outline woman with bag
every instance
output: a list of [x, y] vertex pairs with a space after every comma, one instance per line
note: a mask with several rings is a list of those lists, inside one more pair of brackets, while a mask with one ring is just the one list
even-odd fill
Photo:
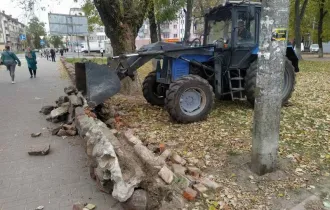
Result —
[[31, 76], [29, 77], [32, 78], [36, 78], [37, 63], [36, 56], [35, 52], [30, 49], [32, 48], [28, 47], [25, 53], [25, 57], [27, 61], [29, 71]]
[[5, 49], [6, 50], [2, 52], [1, 57], [2, 64], [6, 66], [8, 71], [10, 72], [10, 75], [12, 80], [12, 84], [16, 83], [15, 82], [15, 71], [16, 65], [21, 66], [21, 62], [20, 61], [14, 53], [10, 51], [10, 47], [8, 46], [6, 46]]

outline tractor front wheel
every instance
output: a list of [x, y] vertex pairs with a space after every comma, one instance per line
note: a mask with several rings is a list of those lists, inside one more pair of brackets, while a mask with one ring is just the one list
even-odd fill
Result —
[[162, 84], [156, 82], [156, 73], [154, 70], [152, 73], [151, 71], [145, 79], [144, 78], [143, 87], [143, 93], [144, 97], [147, 101], [149, 103], [152, 105], [163, 106], [165, 102], [165, 92], [166, 92]]
[[[295, 82], [295, 73], [294, 68], [291, 62], [288, 58], [285, 58], [285, 64], [284, 79], [282, 93], [282, 105], [286, 104], [291, 97], [294, 90]], [[256, 80], [258, 67], [257, 66], [257, 60], [255, 60], [250, 66], [246, 73], [245, 80], [245, 93], [248, 101], [253, 105], [254, 105], [255, 100], [255, 96]]]
[[181, 78], [170, 84], [169, 88], [166, 93], [165, 103], [165, 107], [171, 117], [176, 121], [180, 123], [190, 123], [205, 120], [210, 112], [213, 106], [214, 100], [214, 95], [212, 86], [208, 82], [208, 81], [196, 75], [189, 75]]

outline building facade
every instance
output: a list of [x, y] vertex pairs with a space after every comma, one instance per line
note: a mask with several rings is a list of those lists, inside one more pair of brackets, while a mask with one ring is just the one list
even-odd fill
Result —
[[[177, 19], [173, 21], [166, 23], [162, 24], [160, 28], [161, 28], [161, 35], [162, 41], [169, 42], [178, 42], [183, 41], [184, 37], [185, 29], [185, 14], [183, 10], [183, 9], [178, 12]], [[143, 24], [138, 33], [138, 35], [136, 39], [136, 48], [138, 49], [144, 45], [151, 43], [150, 38], [150, 28], [149, 30], [150, 25], [148, 21], [149, 20], [145, 20]], [[193, 19], [190, 34], [190, 40], [192, 40], [200, 37], [199, 32], [197, 25]]]
[[7, 14], [6, 15], [4, 11], [0, 12], [0, 50], [4, 49], [7, 44], [11, 47], [11, 50], [16, 52], [19, 51], [23, 51], [24, 49], [24, 42], [20, 40], [20, 36], [21, 34], [25, 34], [26, 26], [18, 21], [19, 20], [12, 17], [12, 16]]

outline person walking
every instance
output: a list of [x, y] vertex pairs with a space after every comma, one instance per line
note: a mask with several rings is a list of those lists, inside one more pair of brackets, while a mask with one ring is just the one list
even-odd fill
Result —
[[104, 52], [103, 48], [100, 49], [101, 57], [103, 57]]
[[52, 62], [56, 62], [55, 59], [56, 54], [54, 49], [51, 49], [50, 52], [52, 60]]
[[46, 49], [46, 52], [45, 52], [47, 60], [49, 59], [49, 55], [50, 53], [48, 49]]
[[64, 52], [63, 50], [64, 49], [60, 49], [60, 53], [62, 57]]
[[32, 78], [36, 78], [37, 63], [36, 56], [35, 52], [30, 49], [32, 48], [28, 47], [25, 53], [25, 57], [27, 61], [29, 71], [31, 76], [29, 77]]
[[21, 62], [20, 61], [17, 57], [16, 54], [10, 51], [10, 47], [8, 46], [6, 46], [5, 49], [6, 50], [2, 52], [1, 57], [2, 64], [4, 64], [9, 72], [11, 77], [12, 83], [13, 85], [15, 82], [15, 71], [16, 65], [21, 66]]

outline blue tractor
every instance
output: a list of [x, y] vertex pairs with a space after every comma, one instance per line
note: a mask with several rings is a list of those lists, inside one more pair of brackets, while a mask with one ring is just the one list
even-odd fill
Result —
[[[255, 98], [255, 91], [256, 81], [261, 8], [261, 4], [256, 2], [229, 2], [211, 9], [204, 16], [204, 34], [201, 39], [193, 40], [194, 45], [187, 45], [158, 42], [144, 46], [135, 53], [112, 57], [106, 66], [101, 66], [91, 63], [84, 63], [81, 67], [82, 71], [76, 71], [77, 77], [77, 87], [84, 91], [90, 106], [94, 107], [100, 104], [120, 90], [120, 80], [128, 76], [134, 79], [137, 69], [152, 59], [157, 59], [156, 69], [147, 76], [143, 83], [143, 95], [150, 104], [165, 107], [171, 117], [179, 123], [190, 123], [206, 119], [212, 108], [214, 99], [248, 100], [253, 106]], [[292, 46], [288, 45], [286, 54], [284, 80], [282, 96], [282, 104], [287, 103], [294, 89], [295, 81], [295, 73], [299, 72], [298, 61]]]

